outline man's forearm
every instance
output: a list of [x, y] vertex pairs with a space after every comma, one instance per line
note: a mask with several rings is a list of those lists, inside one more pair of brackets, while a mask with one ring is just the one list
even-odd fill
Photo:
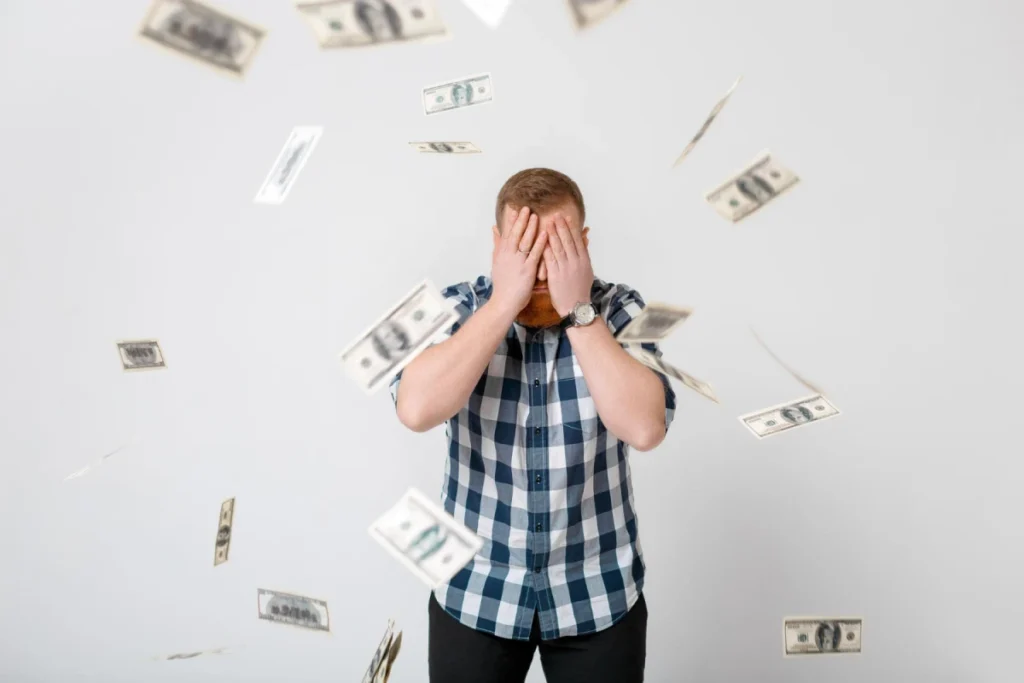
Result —
[[570, 327], [567, 333], [599, 415], [606, 427], [617, 437], [640, 451], [651, 450], [663, 440], [665, 435], [665, 397], [663, 384], [656, 374], [625, 351], [599, 317], [593, 324], [583, 327]]
[[397, 396], [397, 410], [399, 418], [407, 427], [418, 432], [428, 431], [449, 419], [465, 405], [517, 314], [493, 301], [489, 301], [479, 308], [452, 337], [424, 351], [404, 369]]

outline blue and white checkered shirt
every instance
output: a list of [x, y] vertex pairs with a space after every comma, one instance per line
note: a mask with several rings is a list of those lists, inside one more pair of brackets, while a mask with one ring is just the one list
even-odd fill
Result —
[[[483, 548], [470, 563], [434, 593], [441, 606], [464, 625], [505, 638], [528, 641], [536, 612], [543, 640], [603, 631], [624, 616], [641, 595], [645, 570], [639, 538], [628, 461], [629, 446], [610, 433], [600, 419], [567, 335], [554, 328], [539, 330], [513, 323], [465, 406], [447, 422], [448, 456], [441, 499], [445, 509], [483, 539]], [[614, 336], [646, 306], [636, 290], [595, 279], [591, 296]], [[446, 336], [453, 334], [493, 293], [491, 278], [480, 276], [475, 282], [452, 285], [442, 294], [456, 305], [459, 318]], [[664, 385], [666, 430], [673, 419], [676, 398], [667, 377], [657, 372]], [[396, 406], [401, 373], [390, 384]], [[661, 356], [655, 344], [642, 344], [644, 349]]]

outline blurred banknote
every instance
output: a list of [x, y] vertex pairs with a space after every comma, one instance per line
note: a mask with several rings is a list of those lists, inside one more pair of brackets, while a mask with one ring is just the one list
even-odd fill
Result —
[[126, 447], [127, 445], [120, 447], [109, 453], [108, 453], [96, 461], [65, 477], [64, 481], [78, 478], [86, 474], [93, 469], [99, 466], [107, 459]]
[[798, 183], [799, 178], [772, 158], [770, 152], [764, 150], [754, 162], [738, 174], [707, 194], [705, 199], [723, 217], [735, 223], [748, 216]]
[[650, 368], [679, 380], [687, 387], [716, 403], [720, 403], [714, 392], [713, 388], [707, 383], [693, 377], [669, 364], [654, 354], [637, 346], [629, 346], [626, 350], [638, 360]]
[[351, 48], [396, 43], [433, 41], [450, 37], [448, 29], [441, 19], [437, 7], [437, 0], [325, 0], [318, 2], [297, 2], [296, 7], [312, 30], [320, 47], [325, 49], [340, 48]]
[[385, 683], [390, 675], [390, 671], [401, 645], [402, 632], [394, 633], [394, 620], [389, 620], [386, 631], [363, 678], [361, 683]]
[[578, 29], [588, 28], [603, 20], [617, 9], [625, 4], [628, 0], [568, 0], [570, 12]]
[[383, 667], [383, 676], [381, 676], [379, 671], [376, 679], [376, 683], [387, 683], [389, 679], [395, 661], [400, 651], [402, 642], [402, 631], [399, 631], [395, 636], [387, 653], [387, 659], [386, 663]]
[[313, 127], [302, 126], [294, 128], [256, 196], [253, 202], [264, 204], [281, 204], [287, 196], [321, 136], [323, 131], [323, 127]]
[[691, 309], [684, 308], [653, 302], [646, 305], [638, 316], [632, 319], [616, 336], [616, 340], [621, 344], [636, 344], [644, 342], [659, 342], [668, 336], [670, 332], [687, 320], [692, 313]]
[[861, 653], [862, 618], [832, 618], [804, 617], [784, 619], [784, 643], [786, 656], [828, 654]]
[[211, 650], [194, 652], [171, 654], [173, 655], [153, 657], [156, 661], [167, 661], [193, 659], [202, 656], [227, 653], [228, 649], [229, 648], [224, 647]]
[[484, 74], [451, 81], [427, 87], [422, 90], [424, 110], [426, 115], [430, 115], [491, 102], [493, 98], [493, 88], [490, 74]]
[[258, 618], [284, 624], [294, 625], [313, 630], [329, 631], [329, 617], [326, 601], [264, 589], [258, 589]]
[[756, 436], [761, 439], [807, 424], [824, 420], [839, 415], [840, 411], [821, 395], [814, 395], [809, 397], [763, 409], [737, 418]]
[[368, 394], [373, 394], [406, 366], [421, 352], [426, 349], [437, 335], [453, 325], [459, 317], [452, 306], [429, 280], [425, 280], [404, 297], [340, 354], [341, 361], [350, 377]]
[[411, 142], [408, 144], [421, 153], [434, 154], [468, 154], [481, 153], [481, 150], [472, 143], [468, 142], [453, 142], [440, 141], [436, 142]]
[[137, 340], [135, 341], [120, 341], [116, 342], [123, 369], [127, 371], [167, 368], [166, 363], [161, 349], [157, 340]]
[[679, 165], [690, 153], [705, 134], [711, 124], [722, 110], [732, 93], [743, 79], [741, 75], [734, 83], [729, 90], [714, 107], [704, 123], [697, 133], [688, 144], [682, 153], [675, 162], [674, 167]]
[[229, 556], [235, 499], [231, 498], [223, 502], [220, 511], [218, 523], [218, 530], [215, 545], [215, 554], [214, 565], [215, 567], [227, 561]]
[[511, 3], [511, 0], [463, 0], [463, 3], [473, 12], [477, 15], [480, 20], [492, 29], [496, 29], [500, 24]]
[[189, 0], [153, 0], [140, 30], [140, 36], [150, 42], [196, 60], [221, 72], [242, 78], [248, 70], [266, 34], [264, 30], [218, 10], [207, 4]]
[[468, 564], [483, 546], [483, 541], [441, 507], [416, 489], [409, 489], [399, 502], [371, 525], [369, 532], [383, 547], [433, 590], [449, 580], [460, 570]]
[[772, 356], [775, 361], [793, 377], [811, 391], [817, 394], [823, 394], [825, 393], [800, 375], [794, 370], [780, 359], [775, 353], [771, 351], [752, 327], [750, 328], [760, 346]]

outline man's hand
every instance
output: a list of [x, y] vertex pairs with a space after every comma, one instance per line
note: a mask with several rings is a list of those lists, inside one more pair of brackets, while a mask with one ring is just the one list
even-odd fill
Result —
[[547, 272], [547, 282], [552, 305], [560, 316], [565, 317], [578, 302], [590, 302], [594, 276], [588, 249], [584, 244], [580, 226], [573, 225], [561, 214], [556, 214], [552, 222], [540, 233], [549, 235], [548, 245], [544, 252], [544, 260]]
[[[498, 302], [499, 306], [518, 313], [527, 305], [531, 297], [541, 257], [549, 236], [542, 231], [538, 237], [539, 216], [532, 213], [528, 207], [523, 207], [520, 211], [515, 224], [499, 238], [494, 248], [492, 264], [493, 300]], [[497, 225], [493, 229], [497, 237]]]

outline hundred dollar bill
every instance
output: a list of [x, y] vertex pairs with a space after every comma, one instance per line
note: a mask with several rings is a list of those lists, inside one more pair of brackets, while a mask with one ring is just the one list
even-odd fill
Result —
[[313, 630], [330, 631], [328, 610], [326, 601], [264, 589], [258, 589], [258, 613], [260, 619], [285, 624], [294, 625]]
[[804, 617], [802, 618], [785, 618], [784, 623], [784, 656], [802, 655], [860, 653], [862, 644], [862, 618], [838, 618]]
[[723, 217], [735, 223], [748, 216], [799, 182], [798, 176], [775, 161], [769, 151], [763, 151], [751, 165], [706, 195], [706, 200]]
[[68, 481], [83, 476], [93, 469], [99, 466], [107, 459], [118, 452], [124, 449], [128, 445], [124, 445], [105, 455], [96, 461], [71, 474], [66, 477], [63, 481]]
[[222, 654], [228, 651], [228, 648], [223, 647], [212, 650], [195, 652], [173, 654], [168, 656], [158, 656], [153, 658], [154, 660], [161, 661], [183, 660], [196, 658], [201, 656], [217, 654]]
[[486, 103], [493, 101], [493, 87], [490, 74], [483, 74], [451, 81], [423, 88], [422, 94], [425, 114], [430, 115]]
[[388, 651], [386, 664], [383, 668], [383, 678], [379, 677], [378, 683], [388, 683], [394, 663], [400, 651], [402, 642], [402, 631], [399, 631], [395, 636], [393, 641]]
[[472, 143], [468, 142], [449, 142], [440, 141], [436, 142], [411, 142], [408, 144], [420, 153], [457, 154], [466, 154], [481, 153], [481, 150]]
[[364, 332], [347, 348], [338, 355], [348, 375], [368, 394], [373, 394], [384, 385], [430, 345], [434, 338], [452, 326], [459, 317], [454, 308], [429, 280], [424, 280]]
[[471, 11], [475, 13], [482, 22], [493, 29], [497, 29], [511, 4], [511, 0], [463, 0], [463, 2]]
[[628, 0], [568, 0], [569, 8], [578, 29], [584, 29], [597, 24], [625, 4]]
[[679, 380], [687, 387], [716, 403], [720, 403], [711, 386], [705, 382], [693, 377], [669, 364], [662, 359], [638, 346], [627, 346], [627, 351], [638, 360], [650, 368]]
[[215, 544], [215, 550], [214, 567], [229, 560], [228, 559], [230, 546], [235, 502], [234, 498], [223, 501], [220, 511], [217, 536]]
[[381, 640], [369, 665], [362, 679], [362, 683], [373, 683], [379, 670], [387, 665], [387, 658], [392, 642], [395, 622], [392, 618], [388, 623], [384, 636]]
[[659, 342], [668, 336], [670, 332], [687, 320], [692, 313], [692, 309], [678, 307], [666, 304], [651, 302], [616, 335], [617, 341], [621, 344], [635, 344], [643, 342]]
[[240, 79], [246, 74], [266, 34], [264, 30], [214, 8], [208, 4], [189, 0], [154, 0], [150, 6], [139, 33], [144, 40], [200, 62], [217, 70]]
[[270, 204], [282, 204], [322, 135], [323, 128], [299, 126], [293, 129], [291, 133], [254, 200], [255, 203]]
[[782, 361], [775, 353], [771, 351], [752, 327], [751, 330], [759, 344], [769, 355], [793, 377], [811, 391], [817, 394], [823, 395], [825, 393], [811, 383]]
[[448, 29], [440, 17], [436, 0], [325, 0], [296, 2], [296, 7], [312, 30], [321, 49], [349, 48], [409, 42], [433, 42], [450, 37]]
[[805, 424], [821, 421], [839, 415], [840, 411], [821, 395], [815, 395], [753, 412], [738, 418], [759, 440]]
[[139, 340], [135, 341], [117, 341], [116, 344], [124, 371], [157, 369], [167, 367], [162, 351], [157, 340]]
[[734, 83], [729, 90], [714, 107], [702, 126], [674, 163], [673, 167], [677, 167], [690, 153], [702, 138], [709, 127], [723, 108], [731, 95], [742, 79], [741, 75]]
[[409, 489], [399, 502], [371, 525], [369, 532], [384, 548], [431, 588], [435, 589], [445, 583], [470, 562], [483, 546], [482, 540], [438, 505], [416, 489]]

